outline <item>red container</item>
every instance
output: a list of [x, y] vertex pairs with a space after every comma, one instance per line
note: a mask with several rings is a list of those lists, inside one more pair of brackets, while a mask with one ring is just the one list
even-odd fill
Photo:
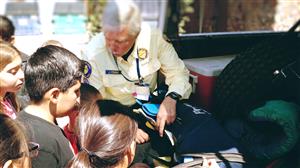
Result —
[[234, 57], [235, 56], [218, 56], [214, 57], [209, 57], [199, 58], [187, 59], [183, 60], [186, 66], [190, 71], [191, 82], [193, 87], [193, 92], [191, 96], [191, 101], [195, 103], [201, 107], [209, 111], [210, 111], [212, 103], [212, 97], [215, 84], [215, 81], [217, 77], [225, 67]]

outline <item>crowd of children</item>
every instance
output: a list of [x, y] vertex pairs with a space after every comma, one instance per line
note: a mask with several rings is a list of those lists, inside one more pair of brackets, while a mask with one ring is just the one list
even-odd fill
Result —
[[[68, 166], [71, 167], [82, 167], [81, 164], [90, 165], [96, 164], [96, 167], [118, 166], [121, 165], [127, 167], [131, 164], [135, 153], [135, 143], [134, 139], [137, 128], [136, 122], [123, 114], [116, 112], [116, 114], [110, 116], [102, 117], [96, 101], [102, 99], [99, 91], [89, 84], [81, 83], [83, 73], [84, 63], [71, 52], [64, 48], [59, 42], [52, 40], [46, 42], [31, 55], [30, 58], [22, 58], [22, 54], [14, 45], [14, 28], [12, 22], [5, 16], [0, 16], [1, 22], [0, 28], [1, 32], [0, 37], [0, 126], [0, 167], [14, 167], [18, 168], [29, 167], [59, 168]], [[25, 83], [26, 90], [22, 93], [31, 98], [21, 110], [16, 97]], [[69, 123], [62, 129], [57, 125], [56, 118], [65, 116], [69, 116]], [[79, 123], [80, 127], [76, 128], [76, 118], [80, 118]], [[94, 159], [82, 160], [83, 155], [87, 156]], [[82, 113], [78, 113], [81, 107], [85, 109]], [[102, 152], [104, 148], [112, 153], [106, 152]], [[98, 145], [92, 141], [98, 139]], [[22, 67], [22, 65], [26, 60], [26, 66]], [[122, 139], [112, 138], [122, 136]], [[35, 151], [39, 152], [34, 155], [32, 155]]]

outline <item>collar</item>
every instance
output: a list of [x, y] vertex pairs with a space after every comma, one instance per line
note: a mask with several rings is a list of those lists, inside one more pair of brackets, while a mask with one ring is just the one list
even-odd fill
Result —
[[126, 61], [128, 60], [128, 58], [132, 53], [135, 47], [135, 42], [133, 45], [126, 54], [121, 57]]
[[[133, 56], [136, 58], [139, 58], [138, 53], [139, 51], [137, 50], [146, 50], [147, 53], [145, 54], [149, 54], [151, 39], [151, 29], [149, 25], [145, 23], [142, 23], [141, 30], [141, 31], [138, 36], [136, 42], [135, 49], [134, 47], [134, 52]], [[146, 56], [145, 59], [149, 58], [150, 57]]]

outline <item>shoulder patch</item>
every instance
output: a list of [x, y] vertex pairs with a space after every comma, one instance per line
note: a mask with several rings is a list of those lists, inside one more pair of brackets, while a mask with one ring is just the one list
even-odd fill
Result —
[[83, 78], [82, 84], [83, 83], [89, 84], [89, 82], [87, 78]]
[[89, 78], [92, 72], [92, 67], [89, 62], [85, 61], [84, 62], [84, 70], [83, 74], [84, 72], [84, 77], [87, 78]]
[[143, 48], [139, 48], [138, 51], [138, 58], [143, 60], [147, 58], [148, 54], [148, 53], [147, 49]]

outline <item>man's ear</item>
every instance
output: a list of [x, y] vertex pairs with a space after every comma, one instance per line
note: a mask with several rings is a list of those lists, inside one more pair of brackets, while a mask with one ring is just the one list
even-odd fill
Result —
[[12, 163], [12, 160], [9, 160], [4, 163], [3, 168], [9, 168]]
[[57, 88], [53, 88], [51, 89], [48, 91], [47, 91], [45, 95], [45, 99], [51, 100], [49, 101], [55, 104], [59, 103], [58, 102], [58, 100], [60, 93], [60, 89]]

